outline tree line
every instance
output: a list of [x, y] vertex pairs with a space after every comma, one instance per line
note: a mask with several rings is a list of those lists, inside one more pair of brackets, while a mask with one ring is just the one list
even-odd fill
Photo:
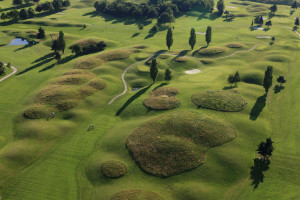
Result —
[[[37, 5], [35, 9], [31, 8], [26, 9], [24, 8], [19, 11], [15, 9], [5, 13], [3, 11], [0, 16], [2, 20], [7, 20], [12, 19], [10, 20], [24, 19], [33, 18], [35, 15], [35, 11], [38, 12], [43, 12], [41, 11], [48, 12], [57, 12], [63, 10], [61, 9], [65, 9], [70, 6], [70, 1], [68, 0], [54, 0], [51, 2], [48, 1], [40, 4], [38, 4], [39, 0], [35, 0], [33, 1], [37, 3]], [[16, 5], [22, 5], [23, 1], [24, 0], [13, 0], [13, 4]], [[31, 1], [26, 1], [29, 2]]]
[[111, 3], [109, 3], [106, 1], [95, 1], [94, 7], [97, 12], [103, 13], [118, 17], [130, 17], [139, 18], [143, 17], [149, 19], [154, 18], [158, 18], [158, 23], [162, 23], [161, 24], [174, 22], [176, 16], [178, 16], [180, 12], [186, 12], [196, 8], [199, 10], [207, 12], [212, 12], [214, 7], [214, 0], [184, 0], [186, 1], [178, 0], [174, 0], [166, 2], [159, 0], [150, 1], [146, 3], [139, 4], [130, 2], [126, 2], [122, 0], [118, 0]]

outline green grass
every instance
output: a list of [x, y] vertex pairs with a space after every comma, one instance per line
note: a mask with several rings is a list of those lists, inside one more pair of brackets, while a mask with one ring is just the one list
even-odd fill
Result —
[[158, 193], [148, 191], [136, 190], [129, 190], [125, 191], [122, 191], [115, 194], [109, 199], [112, 200], [146, 200], [162, 200], [164, 199], [157, 194]]
[[[205, 199], [209, 200], [222, 199], [296, 199], [300, 195], [299, 152], [298, 115], [300, 108], [298, 104], [300, 79], [298, 51], [299, 47], [299, 37], [290, 30], [281, 26], [293, 26], [295, 17], [299, 16], [299, 9], [292, 13], [289, 6], [278, 5], [278, 13], [271, 19], [273, 24], [270, 30], [249, 30], [253, 17], [262, 14], [267, 17], [269, 4], [233, 1], [225, 3], [225, 9], [235, 14], [236, 18], [230, 22], [223, 22], [224, 18], [216, 18], [210, 13], [205, 14], [193, 11], [179, 17], [172, 25], [174, 42], [168, 54], [176, 55], [185, 52], [188, 62], [180, 63], [174, 61], [175, 56], [163, 54], [158, 57], [159, 65], [158, 82], [148, 88], [152, 82], [149, 75], [149, 66], [141, 63], [131, 68], [125, 77], [129, 87], [146, 87], [138, 91], [127, 93], [108, 106], [110, 99], [123, 91], [123, 85], [120, 77], [124, 69], [131, 64], [148, 57], [161, 50], [167, 50], [165, 43], [166, 31], [160, 31], [152, 37], [147, 37], [149, 29], [155, 24], [155, 20], [149, 21], [125, 19], [94, 15], [93, 2], [74, 0], [71, 7], [62, 14], [56, 13], [22, 21], [14, 24], [6, 23], [0, 25], [0, 45], [6, 45], [15, 37], [34, 39], [40, 43], [28, 47], [18, 46], [0, 46], [0, 60], [6, 63], [10, 62], [22, 73], [11, 77], [0, 83], [0, 119], [1, 123], [0, 136], [0, 198], [5, 199], [48, 199], [92, 199], [109, 199], [118, 192], [127, 191], [120, 196], [126, 198], [129, 191], [143, 191], [140, 199], [154, 199], [159, 195], [158, 199], [184, 200], [189, 199]], [[162, 116], [175, 112], [195, 112], [200, 116], [210, 116], [227, 122], [236, 128], [237, 137], [230, 142], [210, 149], [205, 153], [205, 161], [201, 166], [190, 171], [165, 178], [154, 177], [141, 170], [124, 145], [128, 136], [136, 129], [154, 118], [159, 122]], [[242, 78], [238, 88], [241, 96], [249, 103], [241, 112], [221, 112], [209, 109], [196, 109], [190, 98], [197, 91], [220, 90], [227, 86], [227, 76], [238, 70]], [[85, 56], [74, 57], [68, 48], [62, 56], [65, 60], [59, 64], [50, 56], [51, 35], [57, 35], [60, 30], [65, 32], [67, 47], [76, 42], [87, 39], [107, 42], [108, 46], [105, 51]], [[164, 72], [165, 68], [171, 68], [174, 77], [167, 87], [177, 88], [181, 92], [176, 95], [181, 104], [175, 110], [155, 111], [146, 109], [142, 102], [148, 97], [153, 89], [163, 83]], [[250, 168], [256, 155], [257, 144], [270, 135], [274, 141], [275, 150], [271, 160], [270, 169], [266, 172], [264, 181], [254, 192], [249, 179]], [[186, 51], [190, 49], [188, 42], [190, 28], [194, 27], [197, 32], [205, 32], [207, 26], [212, 26], [212, 41], [210, 46], [223, 48], [227, 51], [213, 56], [200, 55], [201, 59], [195, 58], [200, 48], [205, 49], [205, 37], [197, 33], [197, 43], [194, 51]], [[264, 91], [260, 84], [265, 70], [268, 65], [274, 66], [274, 81], [280, 75], [284, 75], [287, 81], [283, 90], [276, 94], [271, 89], [264, 104], [260, 101]], [[67, 107], [66, 99], [78, 102], [75, 107], [65, 111], [57, 112], [53, 119], [38, 118], [53, 110], [52, 103], [34, 104], [41, 91], [50, 96], [58, 93], [69, 98], [54, 98], [53, 102], [65, 102]], [[95, 169], [108, 160], [122, 161], [127, 166], [128, 172], [122, 178], [112, 179], [105, 177]], [[162, 138], [166, 146], [175, 151], [179, 150], [175, 144], [187, 148], [195, 148], [191, 141], [179, 140], [176, 136]], [[62, 76], [89, 76], [88, 81], [77, 85], [62, 85], [54, 86]], [[34, 35], [41, 24], [45, 28], [47, 36], [45, 40], [37, 40]], [[265, 43], [258, 46], [255, 50], [236, 54], [228, 58], [216, 59], [220, 57], [229, 55], [237, 51], [250, 49], [257, 43]], [[250, 119], [251, 110], [255, 107], [265, 105], [255, 120]], [[255, 37], [264, 35], [276, 37], [275, 44], [269, 45], [270, 39], [259, 39]], [[1, 9], [12, 9], [11, 1], [1, 1]], [[243, 48], [224, 48], [227, 44], [243, 43]], [[200, 69], [201, 73], [190, 75], [183, 73], [189, 69]], [[119, 116], [115, 116], [116, 112], [125, 105], [126, 107]], [[139, 30], [136, 23], [144, 23], [144, 30]], [[24, 111], [31, 115], [33, 119], [24, 118]], [[86, 131], [91, 124], [96, 128], [91, 131]], [[88, 28], [82, 29], [84, 23]], [[146, 195], [147, 191], [155, 192]]]

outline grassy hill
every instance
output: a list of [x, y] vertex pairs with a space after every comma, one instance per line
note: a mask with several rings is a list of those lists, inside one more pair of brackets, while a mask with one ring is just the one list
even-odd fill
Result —
[[[166, 30], [160, 31], [154, 35], [149, 35], [149, 30], [156, 24], [156, 20], [117, 18], [107, 15], [102, 16], [95, 12], [92, 1], [72, 0], [69, 8], [61, 12], [18, 21], [14, 23], [0, 21], [0, 54], [0, 61], [11, 64], [19, 70], [16, 74], [0, 83], [0, 196], [3, 200], [10, 199], [38, 200], [83, 199], [172, 199], [176, 200], [195, 199], [244, 199], [297, 199], [300, 195], [300, 158], [299, 115], [300, 81], [299, 34], [291, 30], [294, 25], [294, 18], [300, 15], [299, 9], [291, 12], [290, 6], [279, 5], [275, 16], [271, 18], [273, 26], [268, 29], [249, 30], [253, 16], [260, 15], [268, 17], [268, 4], [237, 0], [225, 2], [225, 9], [235, 14], [236, 18], [230, 21], [211, 13], [191, 11], [178, 17], [172, 25], [174, 43], [169, 52], [165, 44]], [[201, 165], [187, 171], [163, 178], [146, 173], [125, 144], [129, 136], [150, 122], [162, 127], [155, 137], [151, 137], [148, 155], [156, 150], [150, 145], [160, 141], [172, 144], [166, 150], [168, 156], [177, 151], [179, 156], [183, 148], [192, 146], [196, 156], [205, 152], [205, 157]], [[224, 144], [208, 149], [196, 147], [191, 138], [184, 136], [181, 142], [176, 135], [176, 129], [169, 129], [162, 125], [165, 116], [170, 116], [176, 113], [192, 113], [197, 116], [212, 116], [212, 123], [227, 121], [236, 131], [236, 138]], [[227, 95], [232, 90], [236, 91], [246, 104], [236, 112], [224, 112], [220, 109], [209, 109], [195, 105], [192, 98], [195, 93], [202, 94], [208, 91], [224, 91], [225, 99], [235, 98]], [[268, 170], [264, 172], [264, 179], [254, 191], [250, 178], [250, 167], [254, 164], [253, 159], [257, 157], [257, 145], [267, 137], [271, 137], [275, 147]], [[169, 110], [149, 109], [142, 103], [159, 89], [164, 87], [177, 88], [176, 99], [180, 104]], [[107, 47], [103, 52], [75, 57], [68, 47], [74, 43], [83, 44], [93, 41], [106, 41]], [[52, 40], [62, 30], [65, 34], [67, 47], [60, 63], [57, 63], [51, 50]], [[100, 167], [108, 161], [115, 161], [126, 166], [128, 172], [117, 178], [110, 178], [104, 175]], [[273, 65], [273, 85], [267, 96], [262, 86], [263, 75], [268, 65]], [[149, 74], [149, 63], [144, 62], [154, 55], [158, 58], [158, 80], [153, 84]], [[16, 46], [5, 46], [16, 37], [22, 37], [38, 41], [36, 45]], [[241, 82], [233, 90], [227, 82], [227, 76], [238, 71], [241, 76]], [[194, 51], [190, 49], [188, 42], [191, 27], [196, 28], [197, 40]], [[207, 49], [204, 32], [207, 26], [212, 26], [212, 42]], [[124, 89], [122, 74], [127, 67], [125, 78], [129, 90], [110, 104], [112, 98], [122, 93]], [[34, 35], [40, 25], [46, 30], [46, 39], [37, 40]], [[276, 80], [282, 74], [287, 80], [284, 89], [278, 90]], [[1, 11], [13, 10], [10, 0], [0, 1]], [[164, 81], [164, 72], [168, 68], [172, 69], [173, 79], [168, 83]], [[195, 121], [200, 119], [184, 115], [184, 119], [180, 120], [176, 125]], [[193, 134], [208, 134], [210, 129], [206, 123], [204, 132], [199, 125]], [[184, 71], [198, 69], [200, 73], [188, 74]], [[223, 104], [215, 94], [215, 102]], [[269, 42], [274, 35], [275, 39], [274, 45]], [[139, 31], [138, 24], [143, 24], [144, 28]], [[189, 128], [193, 127], [196, 123], [190, 123]], [[55, 117], [49, 117], [55, 111]], [[182, 130], [189, 130], [184, 125]], [[161, 148], [159, 144], [153, 147]]]

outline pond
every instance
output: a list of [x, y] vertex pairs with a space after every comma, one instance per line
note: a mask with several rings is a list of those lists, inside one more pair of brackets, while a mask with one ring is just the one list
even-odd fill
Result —
[[7, 46], [16, 45], [28, 45], [29, 43], [26, 39], [22, 38], [16, 38], [12, 40]]
[[132, 88], [132, 92], [134, 92], [140, 90], [142, 88]]

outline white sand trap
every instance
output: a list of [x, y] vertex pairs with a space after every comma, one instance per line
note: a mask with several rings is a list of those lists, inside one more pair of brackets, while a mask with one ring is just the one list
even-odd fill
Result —
[[227, 8], [237, 8], [234, 6], [227, 6]]
[[196, 34], [202, 35], [206, 35], [206, 32], [196, 32]]
[[256, 38], [271, 38], [271, 36], [256, 36]]
[[56, 14], [65, 15], [65, 13], [64, 12], [60, 12]]
[[202, 71], [198, 69], [195, 69], [191, 70], [186, 70], [185, 73], [188, 74], [196, 74], [201, 72]]
[[263, 20], [266, 20], [267, 18], [268, 17], [263, 17]]
[[254, 30], [263, 30], [265, 28], [259, 27], [253, 27]]

